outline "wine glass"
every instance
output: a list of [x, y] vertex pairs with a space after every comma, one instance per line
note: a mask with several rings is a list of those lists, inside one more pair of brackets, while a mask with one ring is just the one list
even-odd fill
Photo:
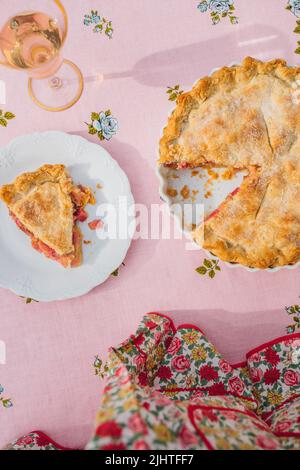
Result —
[[68, 30], [68, 20], [66, 11], [60, 0], [1, 0], [1, 11], [6, 13], [7, 20], [0, 30], [0, 64], [17, 70], [27, 72], [29, 76], [28, 87], [29, 94], [35, 103], [42, 108], [49, 111], [63, 111], [74, 105], [81, 97], [84, 85], [83, 77], [79, 68], [72, 61], [62, 58], [62, 48], [66, 39]]

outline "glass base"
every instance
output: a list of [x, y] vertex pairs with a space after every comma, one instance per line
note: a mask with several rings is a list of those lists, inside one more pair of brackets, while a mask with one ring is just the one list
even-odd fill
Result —
[[56, 75], [51, 76], [45, 79], [29, 78], [28, 87], [29, 94], [34, 102], [40, 107], [48, 111], [57, 112], [68, 109], [74, 105], [80, 98], [82, 94], [84, 86], [83, 76], [79, 68], [72, 62], [65, 59], [62, 64]]

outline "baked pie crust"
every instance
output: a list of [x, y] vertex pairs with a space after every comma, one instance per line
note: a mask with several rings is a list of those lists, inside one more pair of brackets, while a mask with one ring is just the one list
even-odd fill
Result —
[[9, 208], [10, 214], [20, 229], [30, 236], [33, 247], [48, 257], [57, 261], [65, 267], [75, 267], [81, 264], [82, 256], [81, 231], [76, 225], [76, 220], [83, 221], [87, 218], [84, 208], [87, 203], [92, 202], [92, 195], [90, 190], [79, 185], [75, 186], [64, 165], [45, 165], [34, 172], [22, 174], [16, 178], [13, 184], [5, 185], [0, 188], [0, 197]]
[[222, 260], [257, 268], [265, 268], [293, 264], [300, 260], [300, 84], [300, 68], [287, 66], [283, 59], [263, 62], [247, 57], [241, 65], [223, 68], [200, 80], [191, 91], [178, 97], [177, 106], [169, 120], [160, 143], [160, 164], [181, 168], [211, 165], [248, 171], [238, 191], [228, 196], [218, 209], [193, 231], [195, 240]]

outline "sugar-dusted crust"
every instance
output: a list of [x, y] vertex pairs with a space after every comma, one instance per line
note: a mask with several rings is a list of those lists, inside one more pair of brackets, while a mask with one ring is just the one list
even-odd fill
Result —
[[191, 91], [178, 97], [177, 106], [169, 119], [160, 142], [160, 164], [195, 167], [209, 163], [219, 166], [247, 169], [249, 173], [236, 195], [228, 197], [215, 216], [205, 221], [203, 226], [197, 228], [194, 233], [195, 239], [200, 243], [204, 232], [203, 247], [224, 260], [253, 267], [264, 268], [292, 264], [300, 260], [300, 141], [299, 137], [300, 123], [300, 68], [287, 66], [285, 61], [279, 59], [264, 63], [248, 57], [239, 66], [225, 67], [199, 81]]
[[[160, 153], [159, 164], [184, 163], [194, 166], [212, 161], [221, 165], [243, 166], [251, 164], [265, 165], [272, 160], [273, 151], [281, 147], [300, 125], [299, 107], [293, 103], [291, 94], [296, 95], [295, 87], [300, 79], [300, 68], [286, 66], [286, 62], [280, 59], [265, 63], [247, 57], [241, 66], [225, 67], [198, 81], [191, 91], [180, 95], [177, 100], [177, 106], [169, 119], [160, 142]], [[276, 119], [273, 123], [274, 111]], [[272, 149], [269, 143], [272, 139]]]
[[204, 224], [194, 231], [194, 237], [197, 242], [222, 260], [257, 268], [263, 268], [288, 265], [297, 262], [300, 258], [299, 234], [300, 230], [300, 215], [298, 205], [300, 194], [300, 186], [292, 188], [290, 192], [285, 192], [284, 186], [287, 182], [278, 175], [272, 178], [264, 177], [260, 169], [253, 167], [236, 194], [228, 196], [222, 205], [211, 218], [207, 219]]
[[61, 256], [74, 252], [73, 237], [73, 205], [71, 197], [71, 193], [73, 186], [72, 180], [69, 175], [64, 165], [45, 165], [34, 172], [28, 173], [24, 173], [16, 178], [13, 184], [5, 185], [0, 188], [0, 197], [7, 205], [9, 209], [23, 225], [27, 230]]

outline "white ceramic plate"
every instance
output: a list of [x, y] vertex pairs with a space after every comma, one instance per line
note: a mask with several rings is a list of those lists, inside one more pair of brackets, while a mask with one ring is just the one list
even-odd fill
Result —
[[[189, 169], [183, 170], [176, 170], [162, 166], [157, 167], [157, 173], [159, 180], [159, 192], [161, 199], [167, 203], [171, 213], [175, 218], [180, 228], [184, 233], [187, 238], [191, 239], [191, 228], [192, 224], [198, 225], [204, 220], [197, 217], [196, 211], [185, 212], [178, 210], [178, 207], [188, 203], [195, 204], [204, 204], [204, 217], [206, 217], [214, 211], [226, 199], [227, 195], [233, 191], [241, 185], [245, 173], [239, 171], [235, 176], [228, 180], [221, 178], [226, 169], [213, 169], [220, 176], [213, 181], [205, 168], [195, 168], [194, 170], [198, 171], [198, 175], [192, 176], [193, 170]], [[235, 268], [241, 267], [251, 272], [262, 271], [262, 269], [254, 268], [250, 268], [237, 263], [235, 264], [223, 261], [228, 267]], [[274, 272], [283, 269], [294, 269], [300, 266], [300, 262], [293, 265], [264, 269], [264, 271]], [[191, 195], [190, 199], [185, 199], [181, 196], [180, 192], [185, 185], [189, 187]], [[168, 188], [172, 188], [177, 191], [177, 195], [173, 198], [168, 192]], [[228, 66], [239, 65], [236, 61]], [[216, 68], [212, 70], [211, 74], [219, 69]], [[212, 253], [208, 253], [213, 257], [216, 258]], [[193, 195], [193, 190], [198, 193]], [[184, 218], [182, 218], [182, 213], [184, 213]], [[195, 248], [200, 246], [195, 244]]]
[[[48, 259], [31, 248], [30, 239], [18, 229], [10, 217], [6, 206], [0, 200], [0, 286], [9, 289], [18, 295], [32, 298], [39, 301], [48, 301], [61, 300], [81, 296], [106, 280], [114, 270], [120, 266], [125, 257], [131, 242], [131, 236], [115, 239], [100, 240], [95, 232], [91, 231], [85, 223], [79, 224], [85, 239], [93, 241], [88, 245], [83, 245], [84, 261], [81, 267], [73, 269], [65, 269], [55, 262]], [[62, 163], [66, 165], [75, 183], [80, 183], [94, 189], [97, 202], [95, 206], [87, 206], [90, 221], [96, 218], [97, 206], [102, 203], [111, 203], [119, 207], [119, 197], [124, 197], [127, 206], [123, 208], [133, 231], [134, 219], [129, 217], [127, 208], [133, 206], [134, 201], [127, 177], [118, 164], [100, 145], [93, 144], [81, 137], [53, 131], [42, 133], [37, 133], [16, 138], [6, 147], [0, 150], [0, 185], [10, 183], [22, 172], [33, 171], [45, 163], [54, 164]], [[101, 189], [96, 188], [97, 184], [103, 185]]]

